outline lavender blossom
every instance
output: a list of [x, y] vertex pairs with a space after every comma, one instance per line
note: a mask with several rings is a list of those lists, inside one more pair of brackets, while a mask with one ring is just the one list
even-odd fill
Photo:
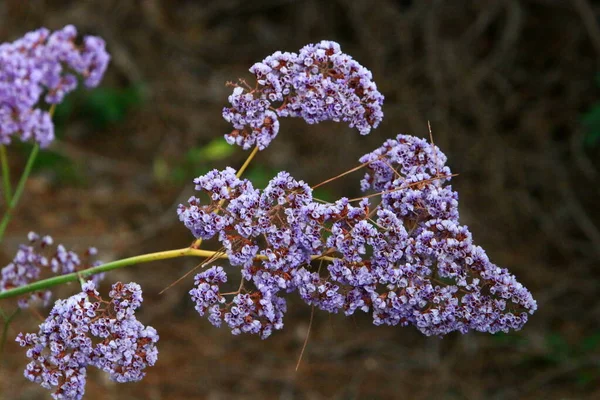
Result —
[[142, 302], [140, 286], [134, 283], [127, 284], [116, 283], [110, 292], [111, 302], [103, 301], [91, 280], [82, 285], [82, 292], [64, 300], [58, 300], [47, 318], [41, 325], [38, 333], [19, 334], [15, 340], [23, 347], [28, 347], [27, 356], [32, 360], [27, 366], [24, 373], [25, 377], [47, 389], [53, 390], [52, 397], [56, 399], [81, 399], [84, 393], [88, 365], [94, 366], [109, 373], [111, 378], [118, 382], [139, 381], [143, 376], [145, 367], [154, 365], [157, 359], [156, 343], [159, 337], [153, 327], [144, 327], [133, 314]]
[[[180, 205], [178, 212], [181, 220], [199, 238], [218, 237], [232, 266], [241, 267], [244, 283], [229, 303], [218, 287], [226, 280], [210, 276], [225, 276], [222, 268], [209, 270], [197, 276], [195, 289], [190, 292], [201, 315], [208, 313], [211, 323], [219, 327], [224, 321], [234, 333], [258, 333], [264, 338], [283, 325], [284, 303], [283, 294], [295, 292], [308, 304], [328, 312], [351, 315], [357, 311], [370, 312], [375, 325], [413, 325], [424, 334], [441, 336], [454, 331], [465, 333], [471, 330], [493, 333], [521, 328], [537, 307], [531, 293], [506, 270], [491, 263], [482, 249], [474, 244], [468, 228], [459, 223], [458, 196], [447, 183], [452, 176], [443, 153], [423, 139], [400, 135], [360, 160], [369, 171], [361, 182], [362, 188], [380, 191], [381, 201], [372, 211], [366, 198], [355, 205], [344, 198], [328, 205], [316, 202], [308, 185], [283, 172], [274, 177], [263, 191], [255, 189], [248, 180], [235, 177], [235, 170], [213, 171], [196, 179], [196, 189], [206, 194], [210, 200], [205, 204], [194, 196], [188, 206]], [[265, 306], [276, 311], [267, 315]]]
[[[77, 253], [68, 250], [60, 243], [53, 252], [52, 247], [53, 241], [51, 236], [41, 236], [31, 231], [28, 235], [29, 245], [20, 245], [18, 250], [12, 262], [3, 268], [0, 273], [0, 292], [6, 290], [26, 285], [50, 275], [62, 275], [74, 272], [78, 272], [101, 264], [101, 261], [91, 261], [92, 257], [96, 254], [97, 250], [92, 247], [86, 250], [81, 258]], [[21, 297], [18, 302], [20, 308], [27, 308], [33, 303], [40, 303], [45, 307], [49, 304], [52, 294], [50, 290], [45, 290], [30, 293], [28, 298]], [[90, 277], [96, 285], [104, 278], [104, 272]]]
[[13, 137], [18, 137], [23, 141], [33, 141], [46, 148], [54, 139], [54, 127], [49, 114], [44, 107], [40, 107], [41, 100], [48, 104], [60, 104], [65, 96], [77, 88], [77, 77], [74, 73], [80, 75], [87, 87], [94, 87], [98, 85], [107, 67], [110, 57], [106, 51], [104, 41], [100, 38], [88, 36], [83, 38], [83, 45], [76, 44], [77, 32], [73, 26], [69, 25], [53, 33], [44, 28], [28, 33], [24, 37], [13, 42], [0, 44], [0, 143], [9, 145]]
[[324, 121], [347, 122], [349, 126], [357, 128], [361, 135], [365, 135], [378, 126], [383, 117], [382, 109], [383, 97], [372, 80], [372, 73], [342, 51], [338, 43], [330, 41], [321, 41], [320, 43], [308, 45], [302, 48], [298, 54], [277, 52], [250, 67], [250, 72], [255, 75], [257, 84], [254, 89], [245, 84], [236, 86], [229, 100], [231, 106], [223, 109], [223, 118], [234, 126], [234, 131], [224, 136], [229, 143], [239, 145], [246, 149], [256, 146], [263, 151], [276, 136], [279, 130], [279, 118], [288, 117], [300, 117], [310, 124]]
[[[309, 219], [304, 209], [313, 204], [311, 189], [304, 182], [295, 180], [287, 173], [283, 172], [274, 177], [263, 191], [254, 189], [249, 181], [235, 178], [235, 171], [229, 169], [221, 172], [215, 170], [195, 180], [197, 189], [207, 194], [211, 202], [203, 206], [198, 198], [192, 198], [188, 206], [180, 205], [178, 211], [181, 220], [196, 236], [207, 239], [219, 232], [218, 236], [232, 264], [242, 267], [242, 274], [256, 289], [236, 295], [231, 303], [225, 304], [225, 298], [220, 294], [219, 285], [227, 280], [221, 267], [214, 267], [196, 276], [196, 287], [189, 292], [200, 315], [209, 314], [209, 321], [219, 327], [224, 320], [234, 334], [245, 333], [259, 334], [264, 339], [273, 331], [283, 328], [282, 318], [285, 311], [285, 302], [277, 292], [296, 289], [290, 273], [301, 265], [310, 263], [310, 257], [321, 245], [321, 230], [316, 222]], [[219, 219], [227, 222], [217, 226], [217, 217], [200, 218], [196, 215], [215, 215], [220, 201], [228, 201], [226, 208]], [[254, 261], [257, 256], [263, 257], [259, 266]], [[265, 247], [259, 244], [261, 238], [269, 244]], [[229, 176], [224, 187], [223, 176]], [[219, 184], [209, 184], [211, 179]]]
[[[218, 309], [218, 304], [225, 302], [225, 298], [219, 294], [219, 284], [227, 282], [227, 276], [222, 267], [213, 266], [211, 268], [196, 275], [195, 280], [195, 288], [191, 289], [189, 293], [192, 299], [196, 304], [196, 309], [202, 317], [208, 311], [212, 316]], [[212, 318], [211, 321], [215, 326], [220, 326], [221, 320]], [[217, 308], [212, 307], [217, 305]]]
[[[145, 376], [144, 369], [148, 366], [154, 365], [157, 360], [158, 354], [156, 343], [159, 338], [155, 329], [151, 326], [146, 327], [137, 320], [134, 315], [136, 309], [140, 307], [143, 300], [140, 286], [135, 283], [123, 284], [119, 282], [113, 285], [109, 295], [111, 299], [112, 313], [108, 313], [92, 322], [90, 326], [90, 332], [102, 341], [95, 346], [91, 355], [89, 364], [109, 373], [111, 379], [120, 383], [139, 381]], [[88, 295], [92, 296], [96, 293], [89, 281], [89, 287], [85, 288]]]
[[224, 320], [232, 330], [234, 336], [242, 333], [259, 334], [263, 340], [270, 336], [273, 330], [279, 330], [283, 328], [283, 316], [287, 309], [286, 303], [285, 299], [267, 292], [263, 293], [259, 292], [255, 292], [251, 294], [236, 294], [233, 300], [233, 303], [228, 312], [224, 313]]
[[322, 277], [316, 272], [311, 272], [304, 268], [299, 268], [293, 272], [293, 284], [297, 289], [300, 296], [308, 305], [313, 305], [324, 311], [336, 313], [345, 306], [345, 297], [340, 292], [340, 286], [333, 283]]
[[86, 367], [93, 349], [92, 340], [87, 335], [89, 324], [100, 304], [90, 302], [85, 293], [80, 293], [65, 300], [58, 300], [44, 323], [40, 324], [39, 334], [19, 334], [16, 340], [21, 346], [28, 347], [27, 356], [32, 360], [27, 366], [24, 373], [26, 378], [39, 384], [46, 389], [54, 389], [53, 398], [58, 399], [81, 399], [84, 393], [86, 377]]

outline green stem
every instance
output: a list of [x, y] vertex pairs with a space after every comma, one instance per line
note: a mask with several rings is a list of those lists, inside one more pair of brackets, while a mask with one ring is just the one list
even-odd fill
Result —
[[4, 145], [0, 143], [0, 161], [2, 170], [3, 188], [5, 201], [7, 205], [10, 204], [11, 199], [12, 195], [12, 191], [10, 177], [10, 173], [7, 154], [6, 153], [6, 149]]
[[15, 317], [19, 314], [21, 308], [17, 308], [14, 313], [13, 313], [9, 316], [4, 316], [4, 324], [1, 337], [0, 338], [0, 358], [1, 358], [3, 354], [4, 348], [7, 338], [8, 331], [10, 324]]
[[[35, 144], [33, 147], [28, 159], [26, 166], [16, 187], [14, 195], [7, 204], [7, 208], [0, 223], [0, 243], [2, 240], [6, 229], [8, 225], [24, 189], [27, 180], [30, 174], [36, 158], [39, 152], [39, 145]], [[52, 119], [56, 108], [56, 104], [52, 104], [48, 112], [51, 119]], [[8, 168], [3, 167], [3, 171], [8, 171]]]
[[74, 281], [78, 281], [80, 276], [83, 278], [96, 274], [136, 264], [166, 259], [189, 256], [206, 257], [214, 256], [216, 252], [189, 248], [179, 249], [146, 254], [127, 258], [107, 263], [81, 271], [54, 277], [34, 282], [30, 284], [6, 290], [0, 293], [0, 300], [28, 293], [46, 289], [61, 284]]
[[39, 145], [35, 144], [31, 152], [27, 162], [26, 166], [15, 190], [14, 196], [12, 198], [4, 215], [0, 224], [0, 241], [1, 243], [5, 231], [15, 209], [22, 194], [27, 180], [30, 174], [36, 158], [39, 152]]
[[[0, 300], [6, 299], [25, 294], [46, 289], [51, 287], [85, 278], [92, 275], [137, 264], [167, 259], [190, 256], [195, 257], [228, 259], [227, 253], [198, 249], [191, 247], [187, 248], [150, 253], [114, 261], [81, 271], [53, 277], [35, 282], [22, 286], [10, 289], [0, 292]], [[322, 255], [313, 255], [310, 259], [317, 260], [325, 260], [332, 261], [336, 258]], [[266, 256], [259, 255], [254, 259], [261, 260], [266, 259]]]
[[236, 175], [237, 178], [240, 178], [247, 168], [252, 160], [255, 156], [259, 150], [257, 145], [252, 151], [244, 163], [237, 172]]
[[[257, 145], [249, 155], [243, 164], [237, 172], [236, 175], [237, 178], [240, 178], [247, 168], [257, 153], [259, 149]], [[198, 239], [193, 243], [192, 247], [197, 248], [199, 248], [202, 242], [202, 239]], [[220, 207], [224, 204], [225, 200], [224, 199], [219, 202], [219, 207]]]

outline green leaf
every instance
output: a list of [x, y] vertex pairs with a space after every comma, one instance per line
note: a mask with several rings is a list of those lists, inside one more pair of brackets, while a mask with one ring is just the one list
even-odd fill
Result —
[[600, 374], [597, 369], [595, 370], [583, 370], [577, 373], [576, 379], [578, 385], [584, 387], [596, 380], [600, 377]]
[[156, 157], [153, 162], [153, 175], [156, 181], [160, 182], [164, 182], [172, 173], [170, 173], [168, 164], [164, 158]]
[[119, 88], [101, 87], [86, 93], [82, 92], [80, 101], [83, 114], [93, 122], [96, 126], [105, 127], [122, 121], [133, 106], [141, 104], [143, 99], [143, 87], [139, 85], [123, 88]]
[[599, 73], [597, 74], [596, 74], [595, 78], [595, 82], [597, 87], [600, 88], [600, 73]]
[[176, 166], [171, 169], [171, 178], [175, 184], [181, 184], [186, 183], [186, 182], [188, 178], [187, 170], [182, 166]]
[[36, 159], [36, 163], [34, 164], [33, 171], [50, 170], [55, 174], [57, 180], [63, 183], [74, 184], [85, 184], [85, 174], [83, 174], [81, 168], [72, 160], [64, 156], [50, 150], [46, 150], [39, 153]]
[[[597, 102], [590, 107], [586, 113], [581, 116], [581, 121], [584, 126], [586, 132], [583, 139], [583, 145], [587, 147], [594, 147], [600, 143], [600, 102]], [[600, 72], [595, 77], [596, 86], [600, 88]]]
[[567, 359], [572, 355], [572, 351], [571, 347], [564, 337], [558, 333], [552, 333], [546, 336], [546, 345], [547, 351], [546, 358], [551, 361], [556, 362], [561, 362]]
[[192, 163], [212, 162], [228, 158], [235, 152], [235, 148], [227, 143], [224, 138], [218, 138], [213, 140], [201, 147], [195, 147], [189, 150], [186, 156], [186, 160]]
[[261, 165], [255, 165], [250, 167], [245, 174], [244, 177], [250, 180], [255, 188], [264, 189], [268, 184], [271, 177], [275, 175], [275, 171], [271, 169], [268, 169]]
[[588, 352], [596, 350], [600, 344], [600, 332], [598, 332], [583, 339], [580, 345], [581, 350], [584, 352]]
[[66, 123], [73, 113], [75, 108], [71, 97], [67, 96], [63, 101], [63, 102], [58, 105], [55, 110], [53, 118], [57, 126], [61, 126]]

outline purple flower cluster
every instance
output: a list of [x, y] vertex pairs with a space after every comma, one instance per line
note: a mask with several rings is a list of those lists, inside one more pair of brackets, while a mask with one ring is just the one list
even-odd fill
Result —
[[22, 141], [32, 140], [42, 147], [48, 146], [54, 140], [54, 128], [49, 113], [38, 106], [41, 98], [48, 104], [59, 104], [66, 95], [77, 87], [77, 75], [82, 76], [85, 86], [94, 87], [98, 85], [107, 67], [110, 57], [106, 51], [104, 41], [98, 37], [88, 36], [84, 37], [81, 44], [76, 43], [77, 33], [76, 28], [70, 25], [51, 33], [48, 29], [42, 28], [26, 34], [24, 37], [13, 42], [0, 44], [0, 143], [9, 144], [14, 136], [19, 136]]
[[274, 177], [263, 191], [255, 189], [250, 181], [237, 178], [233, 169], [215, 170], [195, 180], [196, 189], [208, 195], [209, 202], [204, 205], [198, 197], [191, 197], [188, 206], [180, 205], [178, 209], [179, 218], [196, 237], [203, 239], [218, 238], [232, 265], [240, 267], [244, 281], [230, 302], [219, 288], [228, 279], [222, 267], [214, 267], [196, 276], [196, 287], [190, 293], [201, 316], [208, 312], [210, 322], [217, 326], [225, 322], [234, 333], [255, 333], [266, 339], [273, 330], [281, 329], [286, 306], [283, 294], [297, 292], [306, 303], [328, 312], [343, 312], [348, 316], [359, 310], [371, 313], [375, 325], [413, 325], [426, 335], [444, 335], [453, 331], [465, 332], [472, 330], [492, 333], [521, 328], [537, 307], [530, 293], [506, 270], [491, 263], [482, 248], [474, 244], [468, 228], [458, 223], [458, 195], [446, 183], [452, 178], [444, 154], [425, 140], [400, 134], [395, 140], [389, 140], [380, 148], [360, 158], [369, 171], [361, 182], [362, 189], [380, 192], [381, 201], [373, 210], [366, 199], [354, 205], [344, 198], [330, 204], [314, 201], [311, 187], [283, 172]]
[[[3, 268], [0, 273], [0, 292], [25, 285], [41, 279], [50, 274], [61, 275], [84, 270], [101, 264], [100, 260], [91, 262], [92, 257], [96, 255], [97, 251], [94, 247], [88, 248], [81, 258], [75, 252], [66, 250], [64, 246], [60, 244], [52, 251], [53, 238], [49, 236], [41, 236], [31, 231], [28, 235], [29, 245], [21, 244], [12, 262]], [[18, 302], [20, 308], [27, 308], [31, 303], [41, 302], [44, 307], [48, 305], [52, 296], [49, 290], [30, 293], [28, 298], [20, 298]], [[93, 283], [98, 284], [104, 277], [104, 273], [92, 276]]]
[[135, 283], [126, 284], [118, 283], [114, 284], [109, 294], [111, 301], [104, 301], [96, 290], [93, 282], [89, 281], [82, 286], [82, 292], [64, 300], [58, 300], [47, 318], [41, 325], [38, 333], [19, 334], [16, 340], [22, 347], [28, 347], [27, 357], [32, 360], [27, 366], [24, 372], [25, 377], [47, 389], [53, 390], [52, 397], [56, 399], [81, 399], [85, 389], [87, 366], [93, 366], [109, 373], [111, 379], [118, 382], [140, 381], [144, 376], [144, 369], [155, 364], [158, 354], [156, 343], [159, 338], [154, 328], [144, 325], [137, 320], [134, 314], [136, 309], [141, 305], [142, 295], [140, 286]]
[[245, 84], [236, 86], [229, 100], [231, 106], [223, 109], [223, 118], [234, 126], [234, 130], [225, 136], [227, 143], [241, 145], [245, 150], [257, 145], [262, 151], [277, 135], [279, 128], [279, 117], [300, 117], [310, 124], [318, 123], [324, 121], [347, 122], [349, 126], [357, 128], [361, 134], [365, 135], [378, 126], [383, 117], [382, 109], [383, 97], [372, 80], [372, 73], [342, 51], [338, 43], [330, 41], [322, 41], [317, 44], [311, 44], [304, 47], [298, 53], [276, 52], [250, 68], [250, 72], [256, 76], [256, 87], [253, 88]]
[[359, 159], [361, 163], [367, 164], [372, 173], [367, 173], [361, 183], [362, 191], [372, 189], [382, 193], [382, 206], [402, 216], [406, 216], [410, 214], [420, 213], [446, 219], [458, 221], [458, 198], [457, 193], [452, 191], [451, 187], [442, 185], [451, 178], [451, 171], [445, 164], [448, 158], [437, 148], [426, 141], [409, 135], [398, 135], [396, 139], [389, 139], [381, 147]]
[[268, 338], [274, 329], [281, 329], [283, 325], [283, 315], [286, 310], [286, 303], [284, 299], [273, 294], [269, 291], [258, 291], [251, 293], [236, 292], [230, 304], [225, 304], [225, 298], [220, 292], [219, 284], [227, 282], [227, 276], [222, 267], [213, 266], [209, 269], [196, 275], [195, 280], [196, 287], [189, 291], [192, 299], [196, 304], [196, 309], [201, 316], [208, 313], [210, 322], [219, 328], [223, 321], [229, 326], [233, 334], [248, 333], [260, 334], [261, 338]]
[[210, 322], [219, 327], [221, 323], [219, 304], [224, 303], [225, 299], [220, 294], [219, 284], [227, 282], [227, 276], [222, 267], [213, 266], [209, 269], [195, 276], [195, 286], [189, 293], [192, 299], [196, 304], [196, 311], [202, 316], [208, 313]]

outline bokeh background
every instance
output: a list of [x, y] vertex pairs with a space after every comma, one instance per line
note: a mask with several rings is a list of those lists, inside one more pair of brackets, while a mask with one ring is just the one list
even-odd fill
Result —
[[[179, 259], [138, 266], [110, 273], [108, 280], [138, 281], [144, 287], [145, 298], [140, 320], [157, 328], [161, 336], [159, 361], [140, 384], [115, 385], [100, 374], [90, 373], [86, 399], [591, 399], [600, 398], [600, 96], [600, 8], [587, 0], [360, 0], [78, 1], [0, 1], [0, 41], [13, 40], [40, 26], [56, 29], [72, 22], [84, 33], [105, 37], [113, 59], [104, 82], [98, 90], [76, 92], [56, 113], [58, 140], [40, 159], [0, 252], [1, 265], [8, 263], [29, 230], [47, 233], [76, 251], [95, 244], [102, 260], [108, 261], [141, 253], [187, 246], [193, 238], [177, 219], [174, 208], [193, 194], [191, 179], [213, 167], [240, 166], [248, 153], [222, 145], [222, 135], [230, 129], [220, 115], [231, 89], [224, 82], [249, 76], [248, 67], [277, 50], [296, 51], [305, 44], [324, 39], [340, 41], [342, 49], [370, 69], [385, 98], [383, 125], [366, 137], [341, 124], [306, 125], [302, 121], [284, 120], [276, 142], [258, 155], [247, 175], [260, 183], [284, 169], [312, 185], [357, 165], [357, 158], [400, 132], [428, 138], [427, 120], [431, 122], [435, 141], [448, 156], [459, 195], [461, 218], [495, 263], [510, 269], [533, 292], [540, 308], [521, 332], [505, 335], [453, 334], [443, 339], [423, 337], [413, 328], [373, 327], [364, 314], [349, 318], [316, 312], [300, 371], [294, 369], [307, 332], [311, 310], [294, 298], [289, 305], [285, 328], [264, 342], [255, 337], [236, 337], [198, 317], [186, 293], [193, 283], [191, 276], [161, 295], [157, 293], [197, 265], [197, 259]], [[49, 399], [48, 392], [21, 377], [26, 358], [12, 338], [0, 363], [0, 399]], [[320, 196], [332, 198], [358, 195], [360, 172], [329, 184]], [[35, 331], [40, 317], [23, 313], [8, 331], [11, 338], [19, 331]], [[20, 144], [9, 149], [13, 173], [22, 169], [29, 147]], [[61, 297], [76, 292], [76, 286], [60, 288]]]

